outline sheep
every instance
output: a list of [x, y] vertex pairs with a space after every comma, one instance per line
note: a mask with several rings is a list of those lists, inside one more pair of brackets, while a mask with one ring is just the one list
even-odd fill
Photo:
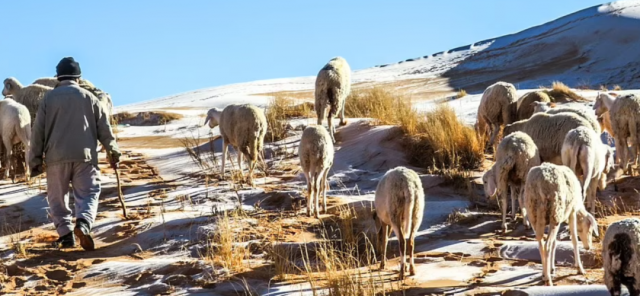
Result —
[[[609, 111], [616, 149], [616, 163], [624, 170], [626, 174], [631, 174], [631, 165], [629, 158], [637, 160], [640, 147], [640, 138], [638, 135], [638, 124], [640, 124], [640, 98], [632, 94], [623, 96], [615, 97], [606, 93], [598, 93], [593, 109], [595, 110], [598, 117], [602, 116], [605, 112]], [[630, 143], [631, 148], [631, 152], [625, 149]]]
[[15, 101], [25, 106], [29, 111], [31, 119], [33, 123], [40, 103], [48, 91], [52, 90], [52, 87], [45, 86], [38, 84], [32, 84], [24, 87], [16, 78], [11, 77], [4, 80], [4, 87], [2, 93], [3, 96], [12, 96]]
[[640, 262], [638, 262], [640, 253], [640, 219], [634, 218], [626, 218], [626, 219], [611, 223], [606, 230], [602, 244], [602, 253], [604, 269], [604, 282], [611, 295], [621, 295], [621, 285], [625, 285], [628, 291], [630, 296], [636, 296], [640, 295]]
[[[345, 59], [339, 56], [332, 59], [318, 72], [315, 83], [315, 108], [317, 116], [317, 124], [321, 126], [326, 114], [328, 125], [328, 129], [334, 144], [336, 143], [335, 136], [335, 128], [333, 124], [333, 117], [339, 114], [340, 124], [342, 126], [346, 125], [344, 105], [347, 97], [351, 90], [351, 70], [349, 65]], [[325, 113], [327, 108], [329, 108], [328, 114]]]
[[556, 114], [564, 112], [569, 112], [574, 113], [579, 115], [588, 121], [593, 129], [598, 135], [602, 133], [602, 125], [594, 113], [588, 111], [587, 109], [579, 107], [559, 106], [554, 103], [549, 103], [533, 102], [532, 105], [534, 109], [534, 114], [537, 113], [544, 112], [550, 114]]
[[580, 126], [585, 126], [591, 128], [590, 123], [585, 119], [577, 114], [569, 113], [550, 114], [544, 113], [536, 113], [529, 119], [521, 120], [509, 125], [505, 126], [503, 133], [506, 136], [517, 131], [521, 131], [529, 135], [537, 146], [541, 157], [541, 161], [546, 162], [550, 162], [558, 165], [562, 165], [561, 152], [562, 144], [567, 133], [571, 130]]
[[58, 85], [59, 81], [56, 77], [43, 77], [35, 80], [32, 84], [37, 84], [47, 86], [53, 88], [54, 88]]
[[[398, 166], [386, 172], [379, 182], [376, 189], [374, 203], [375, 209], [373, 217], [378, 233], [378, 250], [382, 249], [382, 260], [380, 265], [380, 269], [385, 269], [388, 238], [390, 233], [389, 228], [391, 227], [399, 242], [399, 247], [401, 260], [400, 273], [400, 279], [404, 280], [406, 269], [406, 254], [409, 253], [410, 276], [415, 275], [414, 254], [414, 239], [417, 231], [422, 221], [424, 206], [424, 193], [421, 181], [417, 173], [409, 168]], [[407, 235], [408, 237], [408, 247], [407, 244]]]
[[561, 151], [563, 165], [569, 167], [580, 179], [582, 190], [583, 201], [586, 201], [591, 213], [595, 213], [595, 206], [596, 192], [597, 188], [604, 190], [606, 186], [607, 178], [607, 174], [614, 168], [613, 149], [607, 145], [603, 144], [598, 135], [591, 129], [587, 127], [579, 127], [568, 132], [564, 140]]
[[546, 92], [542, 91], [535, 91], [527, 93], [518, 99], [517, 104], [517, 120], [521, 120], [529, 118], [533, 115], [534, 111], [534, 103], [551, 103], [552, 99]]
[[504, 234], [507, 229], [506, 221], [507, 201], [507, 188], [509, 187], [511, 195], [512, 218], [515, 220], [517, 209], [515, 203], [516, 196], [519, 196], [518, 200], [522, 213], [524, 225], [530, 229], [528, 222], [523, 200], [523, 186], [528, 172], [530, 168], [540, 165], [541, 161], [538, 149], [530, 136], [522, 132], [514, 132], [503, 139], [498, 146], [496, 153], [496, 162], [483, 176], [484, 189], [486, 196], [492, 196], [499, 193], [502, 206], [502, 230]]
[[254, 187], [253, 174], [260, 153], [262, 153], [267, 127], [266, 117], [263, 111], [254, 105], [248, 104], [230, 104], [223, 109], [213, 108], [209, 110], [205, 122], [205, 126], [208, 122], [210, 128], [214, 128], [219, 125], [220, 134], [223, 140], [222, 173], [222, 177], [224, 180], [225, 166], [229, 144], [237, 151], [238, 166], [242, 175], [243, 170], [242, 159], [244, 155], [249, 160], [249, 170], [248, 179], [251, 186]]
[[13, 145], [20, 143], [24, 144], [25, 158], [25, 176], [28, 182], [30, 172], [28, 163], [30, 152], [31, 124], [31, 117], [27, 108], [10, 97], [6, 97], [0, 103], [0, 136], [2, 140], [2, 144], [0, 148], [4, 148], [5, 175], [5, 179], [9, 177], [10, 170], [12, 161]]
[[[555, 273], [555, 252], [558, 232], [561, 223], [568, 221], [574, 252], [575, 264], [579, 274], [585, 274], [580, 257], [578, 246], [578, 235], [585, 249], [590, 250], [592, 246], [592, 234], [598, 237], [598, 226], [594, 216], [587, 211], [582, 201], [579, 181], [575, 175], [568, 167], [545, 162], [538, 166], [531, 168], [527, 175], [524, 192], [525, 206], [528, 213], [528, 218], [531, 224], [538, 242], [543, 268], [543, 279], [546, 285], [553, 286], [551, 275]], [[547, 224], [549, 228], [546, 244], [543, 244], [544, 231]]]
[[515, 121], [516, 117], [517, 99], [516, 88], [510, 83], [499, 81], [487, 87], [482, 96], [477, 113], [477, 122], [479, 127], [488, 126], [491, 135], [489, 141], [488, 146], [493, 148], [495, 152], [497, 146], [496, 139], [502, 125], [510, 124]]
[[303, 169], [307, 184], [308, 197], [307, 202], [307, 214], [311, 218], [312, 207], [316, 218], [319, 218], [319, 203], [320, 191], [322, 191], [323, 201], [323, 213], [327, 211], [326, 200], [326, 191], [328, 184], [327, 180], [330, 167], [333, 165], [334, 155], [334, 146], [328, 131], [321, 125], [315, 126], [307, 126], [304, 130], [300, 142], [298, 152], [302, 169]]

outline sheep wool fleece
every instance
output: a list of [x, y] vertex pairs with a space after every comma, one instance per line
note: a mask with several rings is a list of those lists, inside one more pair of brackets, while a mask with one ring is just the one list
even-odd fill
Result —
[[97, 214], [99, 197], [101, 190], [100, 172], [98, 167], [88, 162], [73, 162], [69, 163], [59, 163], [47, 167], [47, 199], [50, 209], [53, 222], [59, 235], [63, 236], [69, 233], [73, 230], [72, 217], [72, 213], [69, 207], [69, 183], [71, 182], [73, 188], [73, 192], [76, 218], [84, 218], [92, 228]]

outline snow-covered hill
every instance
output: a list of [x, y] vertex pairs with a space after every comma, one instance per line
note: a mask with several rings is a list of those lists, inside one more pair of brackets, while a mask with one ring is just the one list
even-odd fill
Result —
[[[582, 87], [597, 88], [601, 85], [619, 85], [626, 89], [640, 87], [640, 16], [640, 0], [624, 0], [591, 7], [535, 27], [513, 34], [477, 42], [437, 53], [409, 59], [393, 64], [381, 65], [353, 72], [353, 83], [355, 87], [367, 84], [388, 84], [422, 94], [432, 93], [436, 96], [447, 96], [446, 92], [461, 89], [477, 93], [493, 82], [501, 80], [513, 83], [519, 88], [536, 88], [540, 85], [549, 85], [552, 80], [560, 80], [572, 87]], [[208, 88], [119, 107], [117, 110], [143, 110], [151, 108], [208, 108], [241, 101], [253, 101], [259, 98], [253, 95], [278, 92], [307, 91], [310, 98], [316, 76], [303, 77], [265, 80]], [[266, 100], [256, 101], [262, 105]]]

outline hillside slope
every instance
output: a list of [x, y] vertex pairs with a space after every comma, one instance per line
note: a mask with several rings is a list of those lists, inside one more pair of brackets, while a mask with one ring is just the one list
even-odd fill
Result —
[[[387, 84], [421, 94], [423, 99], [447, 96], [447, 92], [462, 88], [474, 92], [480, 92], [488, 85], [498, 80], [510, 81], [520, 88], [535, 88], [541, 85], [549, 85], [552, 80], [560, 80], [572, 87], [584, 87], [597, 88], [601, 85], [621, 85], [624, 89], [640, 88], [640, 0], [624, 0], [588, 8], [538, 26], [513, 34], [482, 41], [433, 54], [401, 61], [395, 64], [381, 65], [353, 72], [353, 83], [355, 87], [371, 84]], [[208, 88], [124, 106], [116, 109], [123, 110], [142, 110], [150, 108], [208, 108], [239, 101], [253, 100], [255, 94], [272, 94], [278, 92], [301, 92], [301, 97], [312, 98], [315, 76], [265, 80]]]

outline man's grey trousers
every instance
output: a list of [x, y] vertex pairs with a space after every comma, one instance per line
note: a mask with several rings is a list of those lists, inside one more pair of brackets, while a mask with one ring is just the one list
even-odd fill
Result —
[[50, 210], [50, 215], [58, 233], [61, 237], [73, 231], [72, 212], [69, 206], [69, 184], [72, 183], [75, 207], [75, 217], [85, 219], [92, 228], [97, 213], [101, 188], [100, 172], [98, 167], [88, 162], [73, 162], [69, 163], [61, 163], [48, 166], [46, 170], [47, 175], [47, 199]]

